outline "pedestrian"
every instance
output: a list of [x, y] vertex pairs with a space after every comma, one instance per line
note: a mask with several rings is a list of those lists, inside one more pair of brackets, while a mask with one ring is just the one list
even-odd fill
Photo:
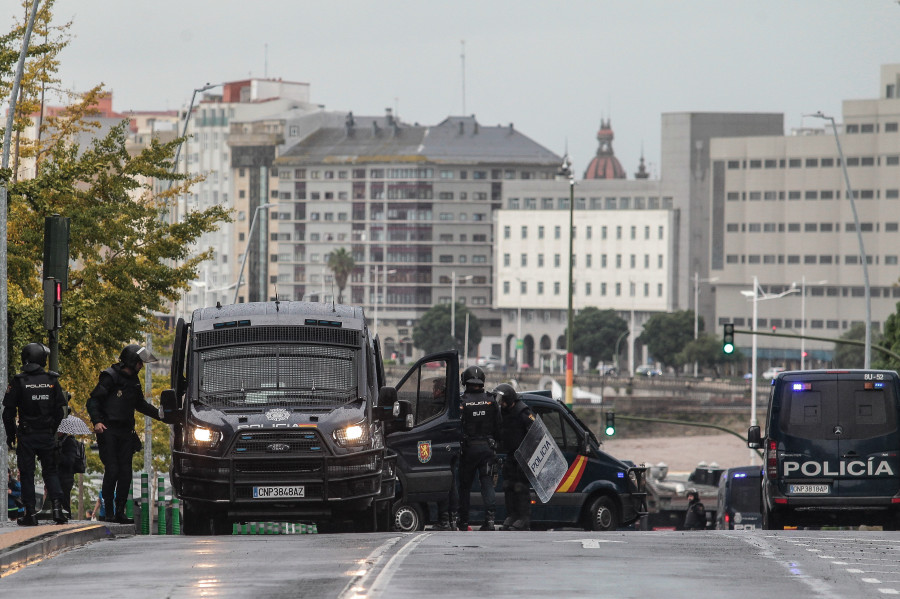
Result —
[[699, 492], [692, 488], [687, 491], [688, 506], [685, 517], [684, 526], [684, 530], [705, 530], [707, 525], [705, 508], [703, 504], [700, 500]]
[[77, 463], [79, 459], [79, 450], [78, 446], [81, 442], [72, 435], [60, 432], [57, 432], [56, 439], [56, 447], [58, 462], [58, 469], [59, 479], [62, 491], [62, 501], [64, 511], [71, 517], [71, 494], [74, 484], [75, 474], [79, 469]]
[[101, 372], [98, 384], [91, 393], [87, 403], [87, 409], [97, 435], [99, 454], [104, 470], [101, 494], [105, 510], [103, 520], [126, 524], [134, 523], [133, 519], [127, 517], [125, 511], [129, 488], [132, 483], [132, 456], [138, 449], [139, 439], [134, 431], [135, 423], [135, 410], [160, 421], [159, 410], [145, 400], [138, 374], [145, 363], [156, 361], [156, 357], [147, 349], [133, 343], [123, 349], [117, 363]]
[[[459, 508], [458, 481], [457, 477], [458, 469], [458, 454], [454, 452], [450, 457], [450, 486], [446, 498], [437, 501], [438, 522], [433, 526], [433, 530], [442, 531], [456, 530], [457, 516]], [[445, 410], [448, 404], [446, 389], [446, 380], [444, 376], [433, 378], [432, 385], [432, 405], [424, 407], [427, 411], [424, 418], [422, 411], [418, 415], [421, 421], [439, 414]]]
[[521, 444], [534, 421], [535, 417], [531, 410], [517, 394], [513, 387], [507, 384], [501, 384], [492, 391], [500, 404], [502, 417], [501, 428], [501, 446], [506, 455], [502, 468], [504, 499], [507, 515], [500, 530], [522, 531], [530, 529], [530, 514], [531, 498], [529, 481], [515, 458], [515, 452]]
[[495, 531], [494, 521], [496, 506], [493, 472], [496, 460], [496, 450], [500, 436], [500, 410], [494, 397], [484, 392], [485, 376], [484, 370], [477, 366], [471, 366], [462, 373], [461, 380], [464, 387], [460, 407], [462, 434], [462, 443], [459, 467], [459, 485], [460, 505], [458, 529], [462, 531], [468, 530], [471, 487], [477, 474], [480, 482], [480, 488], [485, 514], [480, 530], [485, 531]]
[[15, 519], [24, 515], [24, 504], [21, 498], [21, 484], [18, 479], [14, 476], [12, 469], [8, 468], [8, 518]]
[[16, 520], [20, 526], [37, 526], [35, 486], [35, 474], [36, 458], [40, 460], [45, 484], [45, 493], [49, 492], [52, 503], [52, 519], [61, 525], [67, 521], [62, 505], [62, 493], [58, 475], [55, 445], [56, 430], [68, 411], [67, 397], [59, 382], [57, 373], [44, 370], [50, 351], [45, 345], [38, 343], [28, 343], [22, 350], [23, 370], [14, 376], [8, 386], [3, 402], [3, 420], [9, 449], [16, 449], [25, 514]]

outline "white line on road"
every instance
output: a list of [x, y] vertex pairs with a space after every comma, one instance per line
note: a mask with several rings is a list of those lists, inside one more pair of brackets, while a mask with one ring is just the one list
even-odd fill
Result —
[[624, 541], [613, 540], [597, 539], [576, 539], [574, 540], [569, 540], [553, 541], [559, 543], [581, 543], [583, 548], [587, 549], [600, 548], [600, 543], [623, 543]]
[[862, 581], [866, 583], [873, 584], [880, 584], [883, 582], [882, 581], [876, 578], [861, 578]]
[[402, 537], [397, 536], [389, 539], [383, 543], [368, 555], [363, 561], [360, 572], [358, 570], [339, 595], [339, 599], [352, 599], [356, 597], [364, 596], [365, 585], [375, 568], [383, 558], [385, 553], [392, 547], [399, 542]]
[[387, 588], [395, 572], [408, 554], [420, 543], [433, 534], [429, 532], [416, 535], [413, 539], [409, 541], [387, 562], [373, 582], [366, 597], [369, 599], [377, 599]]
[[882, 588], [877, 590], [883, 594], [887, 594], [896, 595], [900, 594], [900, 591], [897, 590], [892, 588]]

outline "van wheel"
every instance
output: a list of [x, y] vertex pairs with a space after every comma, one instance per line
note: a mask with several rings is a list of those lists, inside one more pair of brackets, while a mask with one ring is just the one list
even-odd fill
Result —
[[393, 530], [399, 532], [415, 532], [424, 529], [424, 518], [421, 508], [417, 505], [404, 502], [401, 500], [394, 504], [392, 510], [393, 520], [392, 522]]
[[763, 529], [768, 530], [783, 530], [785, 525], [785, 519], [783, 515], [773, 510], [768, 510], [767, 507], [763, 506], [762, 521], [763, 519]]
[[609, 496], [600, 496], [593, 501], [586, 515], [586, 530], [599, 531], [606, 531], [615, 530], [618, 525], [618, 518], [617, 509], [614, 501]]

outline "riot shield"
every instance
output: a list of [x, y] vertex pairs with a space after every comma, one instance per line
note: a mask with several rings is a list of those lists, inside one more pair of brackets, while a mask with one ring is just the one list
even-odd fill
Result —
[[542, 503], [548, 503], [569, 467], [566, 460], [556, 443], [540, 419], [536, 418], [519, 447], [514, 453], [516, 459]]

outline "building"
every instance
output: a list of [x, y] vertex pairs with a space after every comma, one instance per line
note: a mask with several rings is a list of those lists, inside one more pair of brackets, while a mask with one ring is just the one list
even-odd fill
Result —
[[505, 186], [520, 180], [546, 181], [553, 178], [562, 159], [516, 130], [513, 126], [483, 126], [473, 117], [450, 117], [435, 126], [404, 123], [388, 110], [383, 118], [357, 117], [349, 113], [341, 127], [322, 127], [276, 159], [279, 192], [270, 237], [277, 236], [277, 252], [270, 251], [272, 263], [277, 263], [277, 282], [270, 285], [269, 294], [289, 299], [328, 298], [339, 292], [329, 287], [328, 254], [342, 247], [352, 253], [356, 267], [343, 294], [346, 301], [364, 306], [383, 342], [386, 356], [413, 357], [412, 330], [416, 320], [436, 304], [449, 304], [452, 297], [472, 310], [481, 323], [483, 336], [499, 338], [500, 323], [493, 311], [493, 212], [500, 207]]
[[[719, 323], [733, 322], [738, 330], [752, 328], [752, 305], [741, 292], [751, 290], [755, 276], [764, 291], [774, 294], [797, 290], [781, 299], [757, 302], [759, 329], [837, 338], [865, 319], [865, 284], [858, 234], [836, 141], [829, 121], [822, 121], [824, 128], [798, 130], [789, 135], [712, 139], [710, 150], [711, 179], [709, 244], [710, 274], [716, 276], [715, 312]], [[871, 299], [872, 331], [877, 332], [900, 300], [900, 264], [900, 93], [900, 64], [882, 66], [879, 98], [843, 101], [843, 122], [838, 131], [856, 207], [866, 257]], [[758, 357], [772, 364], [800, 367], [800, 340], [765, 336], [758, 339]], [[832, 356], [833, 343], [808, 340], [804, 345], [810, 360], [804, 365], [826, 365]], [[735, 342], [748, 356], [752, 337], [738, 334]]]

